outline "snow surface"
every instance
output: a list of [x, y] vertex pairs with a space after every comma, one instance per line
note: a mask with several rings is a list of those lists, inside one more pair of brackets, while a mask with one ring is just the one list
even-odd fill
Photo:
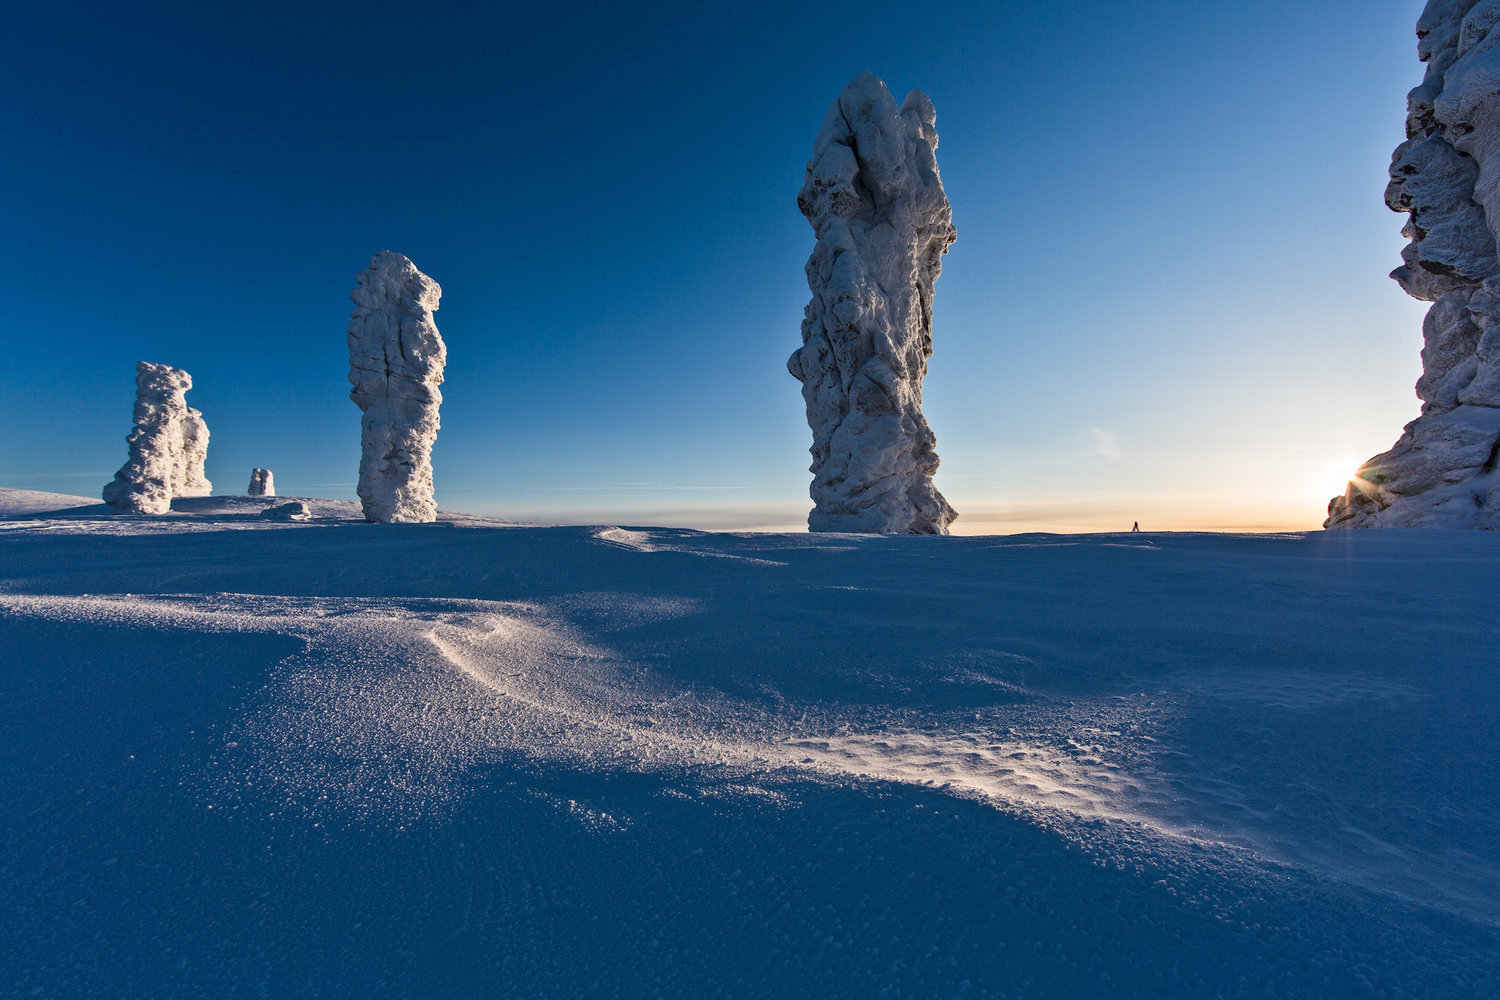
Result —
[[435, 524], [366, 524], [357, 503], [308, 499], [307, 522], [261, 517], [284, 498], [180, 498], [164, 516], [113, 516], [103, 504], [44, 512], [34, 494], [0, 490], [0, 754], [1, 994], [26, 996], [1164, 997], [1168, 996], [1492, 996], [1500, 969], [1500, 811], [1495, 802], [1500, 666], [1490, 608], [1500, 588], [1500, 539], [1489, 533], [1390, 531], [1247, 536], [1189, 534], [981, 537], [715, 534], [635, 526], [531, 527], [443, 513]]
[[0, 516], [35, 513], [50, 513], [77, 507], [97, 507], [101, 505], [97, 499], [84, 496], [7, 488], [0, 490]]

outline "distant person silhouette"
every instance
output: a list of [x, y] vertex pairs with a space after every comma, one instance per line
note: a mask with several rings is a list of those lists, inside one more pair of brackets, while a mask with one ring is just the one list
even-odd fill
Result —
[[1139, 533], [1140, 531], [1139, 522], [1135, 521], [1131, 530], [1132, 533]]

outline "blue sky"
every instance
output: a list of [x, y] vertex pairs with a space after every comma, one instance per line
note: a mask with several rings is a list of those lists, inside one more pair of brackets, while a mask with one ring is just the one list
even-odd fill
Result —
[[207, 470], [219, 493], [243, 491], [252, 465], [273, 468], [282, 494], [353, 497], [359, 413], [346, 396], [348, 289], [375, 250], [400, 250], [445, 288], [437, 320], [450, 354], [435, 465], [439, 505], [529, 519], [795, 529], [805, 518], [809, 433], [785, 357], [797, 346], [812, 233], [794, 205], [804, 164], [827, 107], [850, 77], [868, 68], [898, 95], [923, 88], [938, 107], [940, 165], [959, 234], [938, 284], [926, 412], [944, 462], [937, 483], [961, 513], [955, 532], [1147, 528], [1315, 528], [1328, 498], [1360, 461], [1390, 446], [1415, 413], [1422, 309], [1384, 276], [1399, 262], [1401, 220], [1380, 202], [1390, 151], [1401, 138], [1405, 91], [1420, 80], [1413, 29], [1420, 1], [1105, 4], [1032, 0], [997, 4], [513, 5], [7, 5], [0, 28], [0, 262], [9, 278], [0, 485], [94, 495], [124, 459], [136, 359], [186, 367], [212, 434]]

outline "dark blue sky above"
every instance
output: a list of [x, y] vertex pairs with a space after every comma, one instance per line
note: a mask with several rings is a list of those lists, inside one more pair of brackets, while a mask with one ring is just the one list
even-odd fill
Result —
[[1398, 262], [1400, 221], [1378, 202], [1390, 149], [1399, 141], [1404, 92], [1420, 78], [1412, 33], [1419, 2], [1333, 2], [1322, 4], [1099, 3], [555, 6], [406, 4], [6, 6], [1, 36], [0, 262], [11, 281], [3, 390], [12, 420], [0, 443], [0, 484], [94, 495], [123, 459], [135, 360], [184, 366], [213, 434], [208, 471], [219, 492], [239, 492], [252, 464], [274, 468], [282, 492], [352, 496], [359, 416], [346, 395], [348, 290], [373, 251], [404, 252], [445, 288], [438, 319], [450, 357], [435, 465], [440, 505], [565, 520], [613, 511], [684, 524], [796, 523], [805, 507], [807, 427], [784, 359], [797, 344], [811, 232], [794, 207], [804, 162], [828, 104], [856, 71], [871, 69], [897, 93], [923, 88], [939, 109], [940, 163], [959, 234], [939, 284], [928, 410], [945, 464], [938, 483], [963, 512], [990, 511], [989, 531], [1050, 516], [1061, 529], [1196, 492], [1198, 509], [1272, 480], [1386, 448], [1412, 413], [1420, 310], [1383, 277]]

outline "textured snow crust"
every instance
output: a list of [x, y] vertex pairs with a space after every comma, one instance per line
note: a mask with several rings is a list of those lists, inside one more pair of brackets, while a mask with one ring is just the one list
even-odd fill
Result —
[[933, 433], [921, 411], [923, 381], [932, 351], [932, 309], [934, 284], [956, 232], [936, 164], [936, 112], [925, 94], [913, 90], [899, 108], [880, 79], [865, 71], [848, 84], [828, 112], [809, 161], [798, 205], [816, 233], [817, 243], [805, 269], [812, 294], [802, 326], [803, 345], [790, 356], [787, 369], [800, 381], [812, 437], [811, 531], [945, 534], [956, 513], [931, 482], [939, 464]]
[[1423, 372], [1415, 387], [1423, 407], [1392, 448], [1362, 464], [1343, 495], [1332, 499], [1325, 527], [1405, 527], [1500, 528], [1500, 265], [1495, 240], [1500, 224], [1500, 4], [1492, 0], [1430, 0], [1418, 22], [1418, 56], [1427, 65], [1424, 80], [1408, 97], [1407, 140], [1393, 152], [1386, 202], [1393, 210], [1410, 214], [1403, 234], [1410, 240], [1392, 277], [1413, 297], [1433, 303], [1424, 320]]
[[436, 518], [431, 453], [439, 428], [439, 409], [446, 350], [433, 318], [442, 288], [401, 254], [384, 250], [372, 257], [368, 268], [359, 274], [351, 298], [355, 306], [347, 332], [350, 361], [351, 398], [362, 410], [361, 458], [357, 490], [367, 519], [375, 523], [430, 522]]
[[186, 996], [358, 995], [864, 997], [1483, 996], [1500, 973], [1500, 818], [1493, 796], [1500, 666], [1488, 621], [1451, 610], [1500, 589], [1500, 537], [1398, 531], [1275, 536], [1145, 535], [973, 538], [707, 534], [627, 525], [530, 529], [441, 514], [436, 525], [367, 525], [356, 503], [309, 499], [306, 523], [260, 518], [272, 499], [180, 499], [169, 516], [120, 519], [99, 506], [0, 518], [0, 754], [0, 903], [12, 919], [0, 946], [0, 991], [11, 995]]
[[174, 496], [194, 497], [210, 495], [212, 486], [203, 473], [210, 433], [200, 411], [186, 406], [185, 393], [193, 386], [189, 373], [169, 366], [142, 361], [137, 363], [137, 392], [133, 416], [134, 425], [127, 439], [130, 453], [126, 463], [103, 489], [103, 500], [117, 510], [128, 513], [159, 514], [168, 510]]

